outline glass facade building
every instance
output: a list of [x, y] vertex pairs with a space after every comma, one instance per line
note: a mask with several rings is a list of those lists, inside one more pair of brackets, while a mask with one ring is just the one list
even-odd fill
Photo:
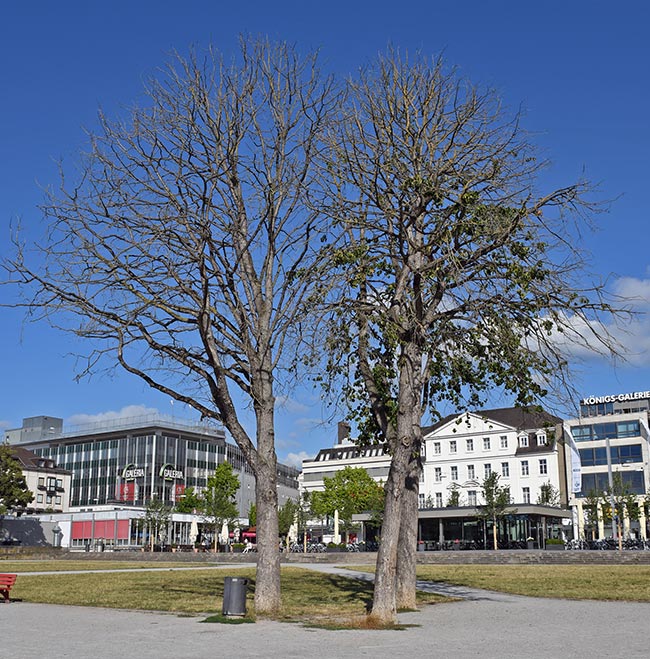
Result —
[[[254, 476], [239, 447], [226, 441], [224, 430], [216, 426], [194, 425], [173, 419], [156, 416], [147, 418], [128, 419], [56, 434], [49, 434], [35, 441], [32, 434], [20, 444], [42, 457], [54, 461], [59, 467], [72, 472], [70, 506], [74, 508], [87, 508], [106, 505], [143, 507], [154, 497], [171, 505], [176, 503], [188, 487], [202, 490], [218, 465], [226, 461], [232, 465], [241, 482], [237, 500], [241, 516], [246, 516], [251, 503], [255, 500]], [[280, 503], [297, 496], [298, 469], [278, 464], [278, 490]], [[17, 431], [8, 431], [8, 437], [19, 438]]]
[[[619, 475], [624, 487], [641, 501], [650, 491], [650, 473], [647, 467], [650, 461], [648, 419], [650, 408], [650, 392], [634, 392], [630, 393], [586, 398], [581, 401], [581, 417], [565, 422], [574, 442], [574, 452], [566, 448], [568, 474], [577, 467], [580, 478], [571, 495], [569, 502], [574, 511], [574, 537], [583, 539], [602, 538], [612, 533], [599, 508], [595, 513], [588, 511], [588, 504], [608, 491], [610, 478]], [[647, 538], [647, 522], [642, 509], [638, 520], [625, 519], [625, 535]]]

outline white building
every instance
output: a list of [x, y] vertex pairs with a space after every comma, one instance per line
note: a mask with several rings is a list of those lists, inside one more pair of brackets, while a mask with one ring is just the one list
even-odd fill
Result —
[[[430, 428], [423, 428], [424, 460], [419, 493], [419, 538], [429, 547], [438, 547], [454, 541], [482, 545], [485, 541], [487, 527], [479, 520], [482, 484], [488, 473], [497, 472], [500, 477], [499, 484], [510, 488], [513, 512], [499, 530], [500, 539], [521, 542], [532, 536], [540, 546], [547, 537], [563, 535], [563, 525], [569, 522], [572, 513], [566, 508], [567, 492], [563, 450], [559, 450], [562, 433], [562, 420], [543, 411], [528, 411], [518, 408], [506, 408], [448, 416]], [[302, 490], [315, 491], [323, 488], [323, 479], [346, 467], [363, 467], [375, 480], [386, 482], [390, 466], [390, 458], [380, 446], [360, 447], [347, 439], [347, 427], [340, 423], [338, 442], [333, 448], [322, 449], [314, 459], [304, 461], [300, 484]], [[539, 502], [542, 485], [549, 485], [558, 493], [558, 501], [553, 505]], [[458, 502], [452, 500], [453, 491], [458, 493]]]
[[550, 483], [566, 503], [566, 490], [563, 463], [560, 469], [560, 459], [564, 457], [558, 450], [557, 436], [562, 420], [545, 412], [529, 412], [519, 408], [505, 408], [449, 416], [428, 429], [424, 437], [425, 459], [420, 491], [420, 507], [447, 507], [452, 491], [458, 491], [461, 506], [481, 505], [481, 484], [492, 471], [500, 475], [499, 485], [509, 487], [513, 504], [534, 504], [538, 502], [541, 486]]
[[349, 438], [349, 426], [342, 422], [338, 424], [338, 433], [337, 444], [332, 448], [321, 449], [314, 459], [302, 460], [302, 471], [299, 477], [299, 486], [301, 491], [311, 492], [324, 490], [324, 477], [331, 478], [335, 473], [347, 467], [364, 468], [371, 477], [378, 482], [386, 483], [390, 466], [390, 456], [385, 453], [382, 446], [359, 446]]
[[31, 513], [48, 511], [49, 512], [68, 512], [71, 487], [72, 472], [58, 467], [53, 460], [41, 457], [32, 452], [21, 447], [11, 447], [13, 456], [20, 466], [28, 488], [33, 494], [33, 501], [26, 507], [26, 511]]

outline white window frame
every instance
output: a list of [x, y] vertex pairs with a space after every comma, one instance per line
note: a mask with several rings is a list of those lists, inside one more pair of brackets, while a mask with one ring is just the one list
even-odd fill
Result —
[[510, 478], [509, 469], [509, 462], [502, 462], [501, 465], [502, 477], [506, 478]]
[[528, 460], [522, 460], [521, 463], [521, 475], [524, 476], [528, 476], [530, 475], [530, 471], [529, 464]]
[[457, 444], [456, 440], [450, 440], [449, 447], [449, 452], [453, 454], [457, 453]]
[[521, 434], [518, 439], [519, 445], [520, 447], [525, 448], [529, 447], [529, 438], [527, 434]]
[[508, 439], [507, 435], [502, 435], [504, 436], [500, 436], [500, 448], [503, 449], [507, 449], [508, 447]]
[[490, 437], [484, 437], [483, 440], [483, 450], [485, 451], [489, 451], [491, 448], [491, 444]]
[[544, 458], [539, 460], [539, 474], [542, 475], [547, 475], [548, 473], [548, 464], [547, 459]]
[[467, 440], [466, 438], [466, 448], [467, 452], [473, 452], [474, 450], [474, 441], [472, 438], [468, 438]]

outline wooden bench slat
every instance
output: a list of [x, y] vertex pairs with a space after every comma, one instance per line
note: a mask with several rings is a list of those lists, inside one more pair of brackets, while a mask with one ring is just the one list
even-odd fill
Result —
[[0, 574], [0, 594], [2, 594], [5, 602], [9, 601], [9, 592], [15, 583], [17, 576], [16, 574]]

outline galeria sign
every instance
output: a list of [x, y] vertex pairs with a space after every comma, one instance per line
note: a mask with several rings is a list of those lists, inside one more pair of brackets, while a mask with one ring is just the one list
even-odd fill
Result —
[[159, 475], [166, 480], [181, 480], [185, 478], [182, 471], [176, 469], [174, 465], [168, 464], [164, 464], [161, 468]]

